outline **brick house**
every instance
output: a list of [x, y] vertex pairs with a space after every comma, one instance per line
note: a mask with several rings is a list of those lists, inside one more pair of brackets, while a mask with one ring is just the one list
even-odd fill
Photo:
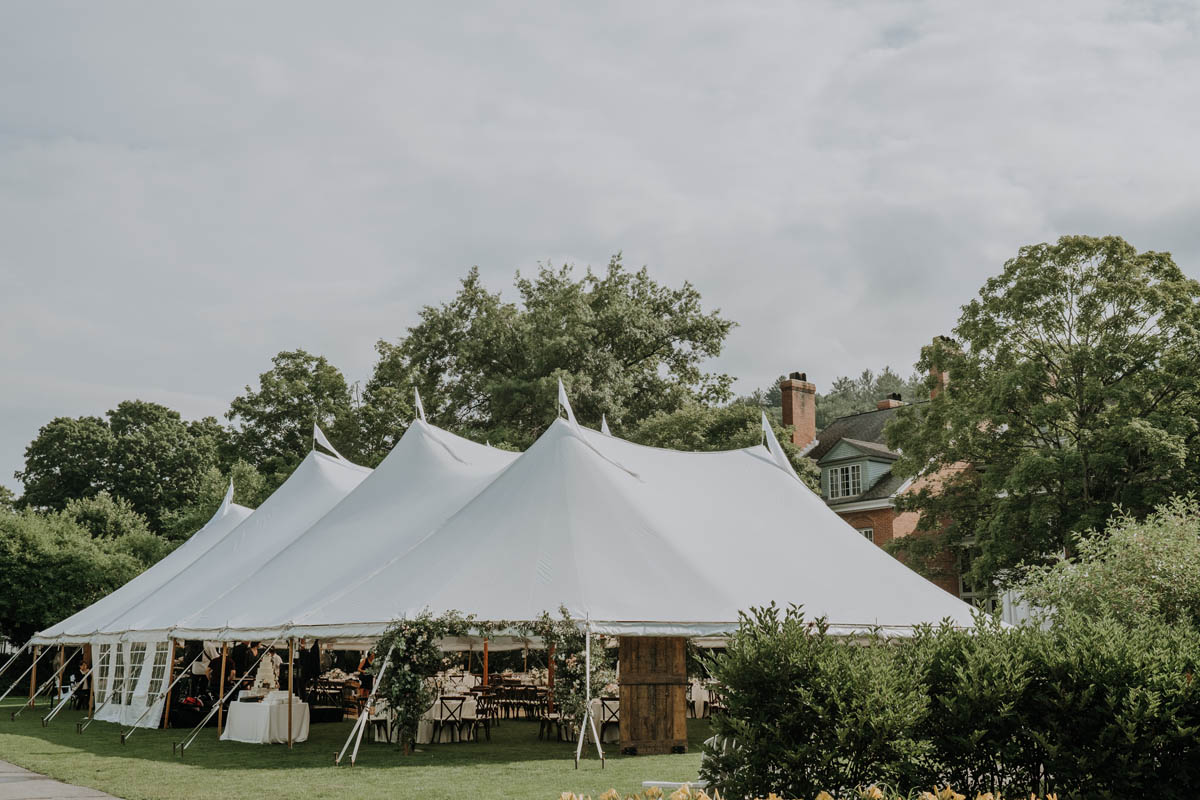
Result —
[[[910, 479], [902, 479], [892, 473], [892, 466], [900, 454], [888, 448], [884, 435], [884, 426], [904, 404], [898, 395], [880, 399], [876, 409], [839, 418], [820, 431], [816, 430], [815, 398], [816, 388], [803, 373], [793, 373], [781, 383], [783, 424], [793, 426], [793, 441], [821, 470], [821, 494], [826, 503], [853, 528], [881, 547], [895, 539], [916, 534], [917, 512], [897, 512], [896, 498], [920, 484]], [[935, 584], [969, 602], [980, 603], [984, 599], [962, 582], [958, 554], [947, 550], [938, 565], [941, 575], [932, 579]]]

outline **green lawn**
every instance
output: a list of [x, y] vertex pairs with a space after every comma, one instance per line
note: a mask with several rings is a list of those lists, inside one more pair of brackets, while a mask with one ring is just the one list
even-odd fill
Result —
[[686, 755], [622, 757], [611, 744], [605, 770], [593, 754], [574, 770], [572, 744], [538, 741], [536, 723], [507, 720], [492, 731], [492, 741], [427, 746], [406, 757], [393, 746], [363, 743], [356, 768], [333, 768], [331, 759], [347, 737], [351, 723], [312, 725], [309, 740], [289, 752], [283, 745], [260, 746], [217, 741], [215, 729], [205, 729], [182, 758], [172, 756], [172, 745], [184, 732], [176, 730], [139, 730], [122, 746], [117, 725], [96, 722], [81, 736], [74, 731], [80, 712], [65, 711], [45, 729], [39, 719], [49, 709], [41, 704], [12, 723], [8, 715], [16, 706], [6, 703], [0, 710], [0, 758], [64, 781], [96, 788], [123, 798], [236, 798], [258, 793], [279, 797], [334, 798], [340, 800], [381, 797], [456, 798], [509, 798], [555, 800], [564, 789], [596, 796], [611, 786], [626, 794], [637, 791], [643, 780], [691, 781], [698, 777], [700, 744], [708, 734], [707, 720], [689, 720], [690, 748]]

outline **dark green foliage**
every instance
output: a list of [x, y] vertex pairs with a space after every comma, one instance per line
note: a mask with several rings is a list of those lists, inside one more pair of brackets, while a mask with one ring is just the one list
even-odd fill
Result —
[[872, 783], [886, 783], [903, 792], [948, 783], [965, 794], [1001, 790], [1007, 797], [1054, 791], [1062, 798], [1190, 797], [1200, 776], [1200, 698], [1194, 677], [1200, 662], [1200, 633], [1186, 626], [1148, 622], [1135, 627], [1064, 613], [1050, 629], [1008, 628], [981, 617], [974, 633], [942, 628], [924, 630], [910, 640], [848, 642], [829, 639], [820, 622], [808, 622], [795, 610], [781, 614], [774, 608], [752, 612], [711, 669], [726, 686], [727, 714], [714, 722], [717, 733], [737, 743], [725, 749], [715, 740], [703, 771], [728, 796], [812, 796], [821, 789], [845, 791]]
[[1007, 569], [1069, 548], [1075, 535], [1099, 528], [1119, 508], [1139, 518], [1200, 476], [1200, 282], [1187, 278], [1166, 253], [1139, 252], [1119, 238], [1075, 236], [1025, 248], [965, 307], [953, 332], [957, 342], [942, 341], [924, 350], [918, 369], [949, 373], [948, 389], [931, 402], [900, 410], [888, 427], [889, 446], [904, 453], [892, 469], [904, 477], [938, 473], [942, 480], [901, 498], [904, 506], [922, 513], [919, 528], [940, 533], [901, 541], [924, 549], [910, 551], [909, 564], [920, 568], [932, 554], [971, 538], [980, 553], [973, 563], [972, 581], [984, 584]]
[[358, 426], [349, 386], [341, 372], [324, 358], [301, 350], [279, 352], [272, 360], [273, 367], [260, 375], [258, 388], [245, 387], [246, 393], [233, 400], [226, 417], [237, 426], [232, 435], [232, 453], [250, 463], [265, 474], [290, 472], [312, 449], [314, 423], [318, 424], [343, 455], [352, 459], [357, 457]]
[[431, 422], [479, 440], [525, 448], [556, 418], [556, 382], [562, 377], [579, 420], [595, 425], [605, 412], [613, 425], [631, 425], [659, 411], [673, 411], [689, 401], [718, 402], [729, 399], [730, 377], [701, 371], [703, 360], [718, 355], [733, 323], [701, 308], [700, 295], [689, 283], [675, 289], [654, 282], [645, 269], [634, 272], [625, 268], [617, 255], [601, 275], [588, 271], [577, 279], [571, 267], [541, 268], [533, 279], [516, 277], [520, 303], [507, 302], [485, 288], [475, 268], [468, 274], [455, 298], [445, 305], [423, 309], [420, 320], [398, 344], [379, 343], [380, 360], [364, 394], [373, 404], [386, 398], [383, 420], [403, 414], [414, 384], [419, 387]]
[[737, 744], [724, 752], [719, 745], [708, 750], [701, 776], [717, 784], [726, 797], [764, 797], [773, 791], [783, 797], [813, 797], [821, 791], [837, 792], [876, 782], [915, 786], [928, 770], [929, 742], [920, 740], [916, 734], [929, 712], [929, 699], [921, 687], [919, 673], [902, 667], [904, 651], [872, 638], [858, 646], [849, 646], [827, 635], [823, 621], [809, 621], [794, 607], [781, 613], [775, 606], [750, 611], [723, 653], [713, 656], [710, 666], [713, 676], [724, 685], [727, 713], [714, 718], [716, 742], [726, 739]]
[[[138, 574], [146, 565], [134, 554], [145, 541], [131, 542], [126, 535], [113, 539], [97, 538], [62, 513], [42, 514], [27, 509], [22, 512], [0, 511], [0, 638], [23, 643], [33, 633], [65, 618], [114, 590]], [[133, 532], [131, 536], [141, 539], [150, 534]]]
[[63, 510], [70, 500], [93, 497], [103, 491], [128, 502], [132, 509], [146, 518], [152, 530], [161, 532], [167, 511], [195, 502], [199, 498], [206, 472], [217, 463], [219, 426], [211, 419], [185, 423], [176, 411], [157, 404], [137, 400], [122, 402], [102, 419], [96, 417], [56, 418], [42, 428], [25, 452], [25, 469], [16, 474], [26, 487], [20, 503], [23, 507], [47, 510]]

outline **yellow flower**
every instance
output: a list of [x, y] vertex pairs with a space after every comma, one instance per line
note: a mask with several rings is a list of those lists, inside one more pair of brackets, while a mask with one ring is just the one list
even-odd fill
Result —
[[645, 800], [658, 800], [662, 797], [663, 793], [660, 787], [655, 786], [647, 789], [644, 793]]
[[562, 792], [560, 796], [559, 800], [577, 800], [575, 794], [571, 792]]
[[685, 783], [684, 785], [679, 788], [669, 796], [669, 800], [691, 800], [691, 794], [690, 785]]
[[859, 792], [861, 800], [884, 800], [884, 795], [882, 790], [876, 785], [873, 785]]
[[[828, 792], [823, 791], [818, 794], [815, 800], [835, 800]], [[768, 800], [775, 797], [772, 792], [771, 798], [768, 798]]]
[[611, 788], [599, 796], [598, 800], [621, 800], [621, 795], [613, 788]]
[[931, 792], [925, 791], [920, 794], [918, 800], [939, 800], [939, 798]]
[[991, 792], [987, 792], [982, 794], [977, 794], [976, 800], [996, 800]]

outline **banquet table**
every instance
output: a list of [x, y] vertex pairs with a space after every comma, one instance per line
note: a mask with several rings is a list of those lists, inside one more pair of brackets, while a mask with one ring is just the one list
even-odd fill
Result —
[[[273, 743], [286, 743], [288, 739], [288, 706], [286, 702], [235, 702], [230, 704], [225, 730], [219, 739], [223, 740], [260, 744]], [[309, 731], [310, 711], [308, 704], [295, 699], [292, 704], [292, 724], [293, 742], [307, 741]]]

